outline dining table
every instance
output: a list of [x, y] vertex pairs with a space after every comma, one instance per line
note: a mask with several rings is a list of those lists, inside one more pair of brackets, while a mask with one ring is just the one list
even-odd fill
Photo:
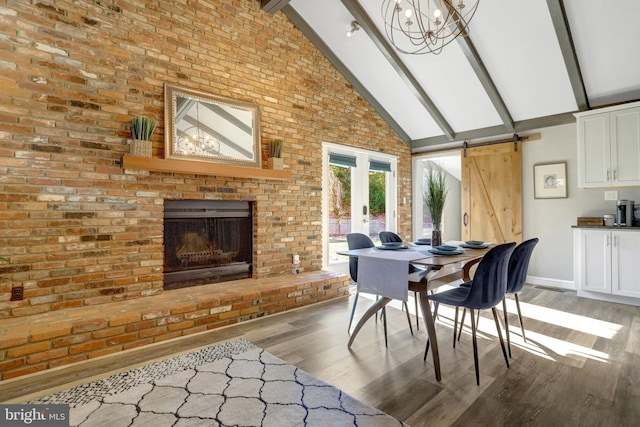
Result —
[[[465, 282], [470, 280], [472, 266], [479, 262], [490, 248], [490, 244], [475, 248], [464, 247], [464, 242], [445, 242], [446, 246], [455, 246], [456, 250], [434, 253], [431, 245], [408, 243], [395, 247], [378, 246], [369, 248], [337, 251], [338, 254], [358, 258], [358, 291], [378, 295], [377, 299], [365, 312], [349, 331], [348, 348], [352, 345], [359, 331], [368, 320], [394, 299], [407, 301], [409, 290], [416, 292], [431, 347], [435, 374], [437, 381], [441, 381], [441, 373], [438, 346], [434, 320], [428, 298], [428, 292], [434, 291], [439, 287], [460, 280]], [[416, 266], [420, 270], [409, 274], [409, 264]]]

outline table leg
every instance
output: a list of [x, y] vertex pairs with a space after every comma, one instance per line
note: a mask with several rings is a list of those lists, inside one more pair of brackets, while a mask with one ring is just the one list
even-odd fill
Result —
[[436, 334], [434, 319], [432, 315], [426, 290], [419, 292], [420, 303], [427, 332], [431, 345], [431, 351], [433, 359], [435, 373], [437, 381], [441, 381], [441, 374], [439, 357], [439, 353]]
[[371, 306], [367, 310], [350, 332], [350, 338], [348, 343], [348, 347], [351, 347], [352, 344], [359, 331], [369, 318], [374, 315], [391, 301], [391, 299], [386, 297], [381, 297]]

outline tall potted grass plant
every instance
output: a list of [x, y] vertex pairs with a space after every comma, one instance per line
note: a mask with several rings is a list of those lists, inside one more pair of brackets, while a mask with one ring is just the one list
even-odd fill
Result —
[[425, 183], [424, 197], [431, 216], [433, 225], [432, 238], [432, 246], [438, 246], [442, 244], [441, 227], [442, 223], [442, 219], [447, 193], [445, 180], [446, 176], [445, 171], [438, 164], [433, 164], [430, 168], [425, 171], [424, 183]]

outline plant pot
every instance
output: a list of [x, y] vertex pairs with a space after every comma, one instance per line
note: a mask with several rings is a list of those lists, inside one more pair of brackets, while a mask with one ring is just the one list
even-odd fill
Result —
[[130, 145], [130, 154], [134, 156], [141, 157], [152, 157], [152, 141], [133, 139]]
[[441, 232], [439, 229], [435, 228], [432, 232], [432, 237], [431, 246], [433, 247], [440, 246], [442, 245], [442, 241]]
[[278, 170], [282, 170], [284, 167], [284, 163], [283, 158], [277, 158], [272, 157], [268, 158], [268, 165], [269, 169]]

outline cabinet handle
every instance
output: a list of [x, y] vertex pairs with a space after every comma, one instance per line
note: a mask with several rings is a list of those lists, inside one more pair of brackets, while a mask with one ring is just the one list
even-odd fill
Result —
[[617, 247], [618, 243], [618, 236], [614, 236], [613, 241], [613, 246], [616, 247]]
[[607, 247], [610, 246], [610, 235], [607, 235], [606, 238], [606, 245]]
[[607, 170], [607, 181], [611, 180], [610, 179], [610, 170]]
[[613, 170], [613, 180], [616, 181], [617, 179], [617, 170]]
[[467, 224], [467, 213], [465, 212], [463, 216], [463, 225], [466, 226], [467, 226], [468, 222]]

